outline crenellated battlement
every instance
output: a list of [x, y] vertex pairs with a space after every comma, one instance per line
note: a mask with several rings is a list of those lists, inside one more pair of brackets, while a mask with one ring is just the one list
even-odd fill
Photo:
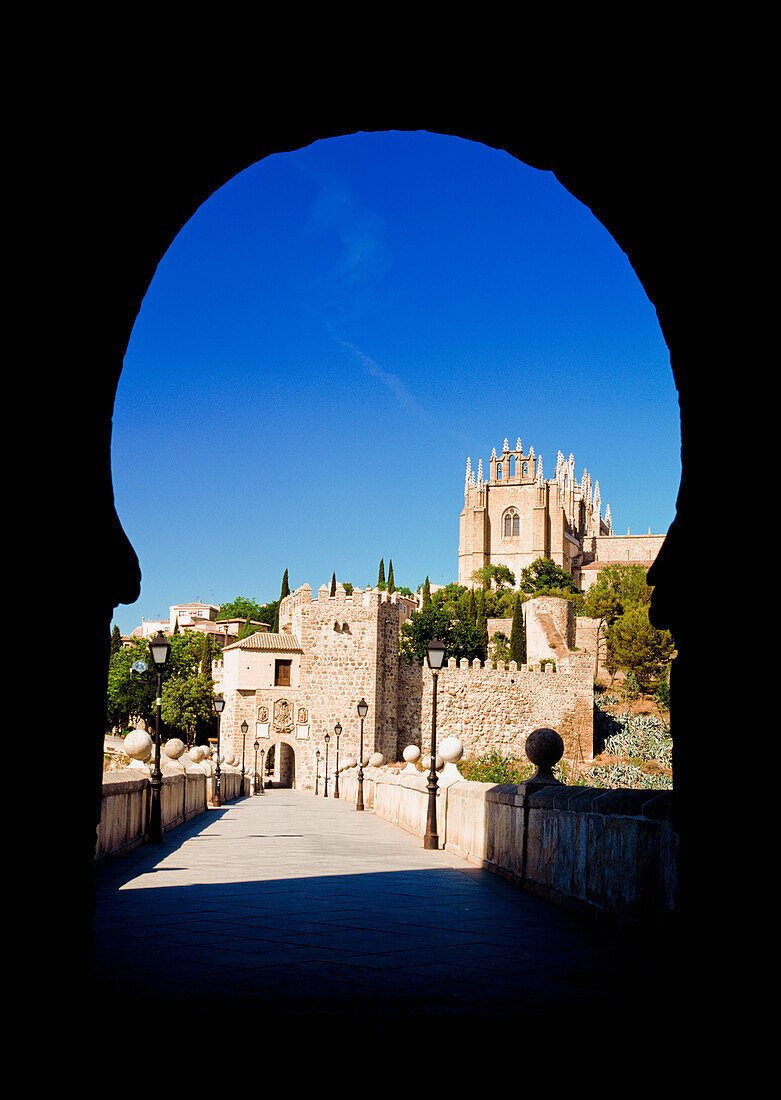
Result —
[[[477, 657], [471, 661], [467, 658], [456, 659], [450, 658], [440, 674], [447, 672], [471, 672], [503, 675], [540, 677], [557, 676], [584, 678], [590, 683], [593, 678], [593, 663], [590, 657], [580, 659], [575, 655], [569, 654], [563, 660], [559, 658], [542, 659], [538, 662], [518, 665], [515, 661], [506, 662], [502, 660], [481, 662]], [[412, 660], [407, 667], [422, 672], [427, 672], [431, 675], [426, 662], [422, 663]]]

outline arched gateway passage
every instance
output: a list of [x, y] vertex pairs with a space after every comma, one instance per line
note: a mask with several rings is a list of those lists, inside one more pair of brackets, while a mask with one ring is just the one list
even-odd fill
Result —
[[294, 747], [283, 740], [271, 742], [265, 756], [265, 782], [287, 789], [295, 789], [297, 772], [296, 765], [296, 753]]
[[[78, 468], [78, 493], [62, 489], [69, 506], [68, 528], [79, 532], [79, 546], [64, 547], [52, 566], [57, 590], [80, 592], [81, 639], [95, 655], [85, 675], [81, 717], [89, 752], [99, 759], [103, 742], [109, 629], [114, 606], [138, 599], [140, 567], [113, 508], [109, 444], [113, 397], [132, 323], [161, 256], [197, 207], [233, 175], [267, 155], [367, 127], [399, 126], [399, 117], [363, 115], [351, 128], [326, 116], [301, 125], [262, 126], [255, 102], [215, 112], [213, 129], [201, 112], [177, 113], [175, 141], [165, 110], [145, 115], [143, 128], [134, 127], [131, 154], [119, 125], [85, 150], [78, 181], [84, 193], [71, 196], [69, 225], [79, 225], [79, 255], [89, 257], [90, 326], [79, 346], [81, 377], [91, 377], [93, 402], [80, 402], [62, 422], [62, 438], [49, 437], [53, 450], [70, 455], [71, 463], [51, 462], [52, 478]], [[698, 654], [697, 636], [718, 634], [714, 600], [692, 608], [685, 584], [689, 548], [716, 512], [709, 472], [711, 434], [723, 422], [726, 405], [718, 387], [701, 388], [702, 370], [714, 379], [727, 351], [713, 321], [692, 301], [691, 286], [711, 287], [714, 300], [722, 300], [718, 281], [729, 278], [708, 241], [708, 211], [693, 200], [705, 185], [688, 128], [654, 117], [652, 126], [595, 111], [584, 128], [582, 118], [551, 127], [543, 112], [507, 120], [490, 107], [482, 130], [452, 113], [441, 118], [423, 110], [405, 118], [414, 126], [488, 143], [538, 168], [548, 170], [604, 224], [628, 256], [657, 312], [670, 352], [681, 404], [683, 469], [675, 521], [654, 570], [656, 625], [672, 629], [679, 649], [671, 682], [677, 813], [694, 808], [697, 743], [696, 686], [706, 664]], [[73, 857], [67, 881], [88, 899], [92, 848], [99, 809], [100, 768], [75, 768], [70, 804], [89, 807], [86, 820], [69, 837]], [[680, 895], [683, 912], [696, 912], [695, 874], [710, 847], [710, 836], [691, 813], [681, 818]], [[726, 746], [729, 732], [715, 718], [708, 729], [712, 751]], [[84, 178], [111, 180], [111, 188], [83, 190]], [[83, 314], [83, 286], [73, 308], [74, 317]], [[742, 381], [733, 377], [732, 404]], [[72, 941], [71, 961], [82, 958]], [[623, 88], [622, 102], [627, 103], [632, 89]]]

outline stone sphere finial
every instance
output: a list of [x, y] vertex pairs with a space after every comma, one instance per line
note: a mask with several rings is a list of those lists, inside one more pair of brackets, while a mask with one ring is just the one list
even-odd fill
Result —
[[136, 729], [127, 734], [124, 740], [123, 749], [126, 755], [132, 759], [145, 762], [151, 758], [153, 743], [151, 736], [146, 732], [140, 729]]
[[416, 763], [421, 757], [421, 751], [419, 747], [414, 745], [407, 745], [403, 751], [403, 759], [409, 763]]
[[446, 737], [441, 742], [439, 746], [439, 753], [447, 763], [456, 763], [462, 758], [464, 751], [463, 745], [459, 739], [455, 737]]
[[381, 767], [385, 764], [385, 759], [382, 753], [376, 752], [370, 756], [369, 761], [369, 766], [374, 767]]
[[553, 766], [563, 757], [564, 745], [562, 738], [555, 730], [547, 728], [538, 728], [531, 733], [525, 742], [525, 752], [529, 760], [538, 768], [529, 782], [560, 783], [553, 774]]
[[164, 747], [164, 751], [167, 757], [174, 760], [179, 759], [184, 753], [186, 747], [180, 738], [171, 738], [166, 743]]

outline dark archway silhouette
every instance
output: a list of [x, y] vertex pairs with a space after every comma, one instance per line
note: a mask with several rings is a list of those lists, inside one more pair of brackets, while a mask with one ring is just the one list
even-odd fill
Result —
[[[429, 108], [314, 110], [303, 123], [267, 123], [269, 103], [261, 92], [256, 99], [230, 100], [230, 110], [182, 109], [173, 122], [159, 104], [142, 112], [137, 102], [117, 107], [110, 129], [79, 127], [69, 146], [78, 175], [62, 184], [70, 241], [60, 258], [63, 318], [58, 341], [78, 356], [74, 379], [82, 397], [68, 405], [68, 418], [47, 438], [53, 460], [46, 483], [47, 521], [69, 535], [51, 556], [47, 577], [78, 602], [80, 643], [90, 658], [81, 661], [79, 731], [83, 764], [68, 775], [67, 817], [57, 868], [72, 900], [69, 962], [78, 974], [88, 967], [92, 855], [99, 806], [109, 629], [115, 605], [136, 600], [140, 581], [138, 562], [115, 513], [111, 484], [110, 445], [112, 405], [124, 354], [140, 304], [163, 254], [198, 206], [235, 174], [268, 155], [360, 130], [415, 129], [447, 134], [500, 148], [535, 168], [551, 171], [566, 189], [590, 209], [625, 252], [656, 310], [669, 351], [681, 406], [682, 474], [676, 517], [654, 571], [654, 622], [673, 631], [678, 649], [671, 685], [676, 809], [680, 831], [679, 896], [683, 938], [701, 913], [702, 885], [714, 871], [710, 824], [701, 817], [696, 758], [703, 735], [698, 714], [698, 683], [706, 665], [697, 639], [715, 630], [716, 610], [713, 600], [694, 605], [686, 571], [699, 535], [713, 521], [715, 492], [709, 480], [710, 445], [727, 403], [718, 386], [704, 385], [727, 350], [713, 324], [713, 300], [720, 300], [725, 271], [711, 246], [706, 192], [712, 184], [678, 116], [631, 118], [597, 108], [552, 121], [540, 110], [503, 116], [488, 102], [479, 117]], [[730, 732], [714, 717], [706, 734], [714, 745], [726, 746]], [[139, 454], [139, 477], [154, 478], [153, 440], [147, 455]], [[711, 291], [709, 298], [691, 294], [694, 286]]]

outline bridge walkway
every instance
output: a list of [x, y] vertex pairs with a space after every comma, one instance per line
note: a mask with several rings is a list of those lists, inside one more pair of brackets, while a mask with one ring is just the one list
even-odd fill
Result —
[[144, 846], [95, 870], [94, 992], [99, 1005], [126, 1013], [135, 1005], [236, 1005], [277, 1015], [311, 1013], [513, 1015], [543, 1018], [572, 1014], [582, 1023], [595, 1008], [611, 1019], [647, 1004], [649, 992], [667, 993], [657, 960], [643, 946], [569, 913], [444, 850], [424, 851], [421, 840], [346, 801], [292, 790], [274, 789], [215, 808], [166, 835], [162, 846]]

